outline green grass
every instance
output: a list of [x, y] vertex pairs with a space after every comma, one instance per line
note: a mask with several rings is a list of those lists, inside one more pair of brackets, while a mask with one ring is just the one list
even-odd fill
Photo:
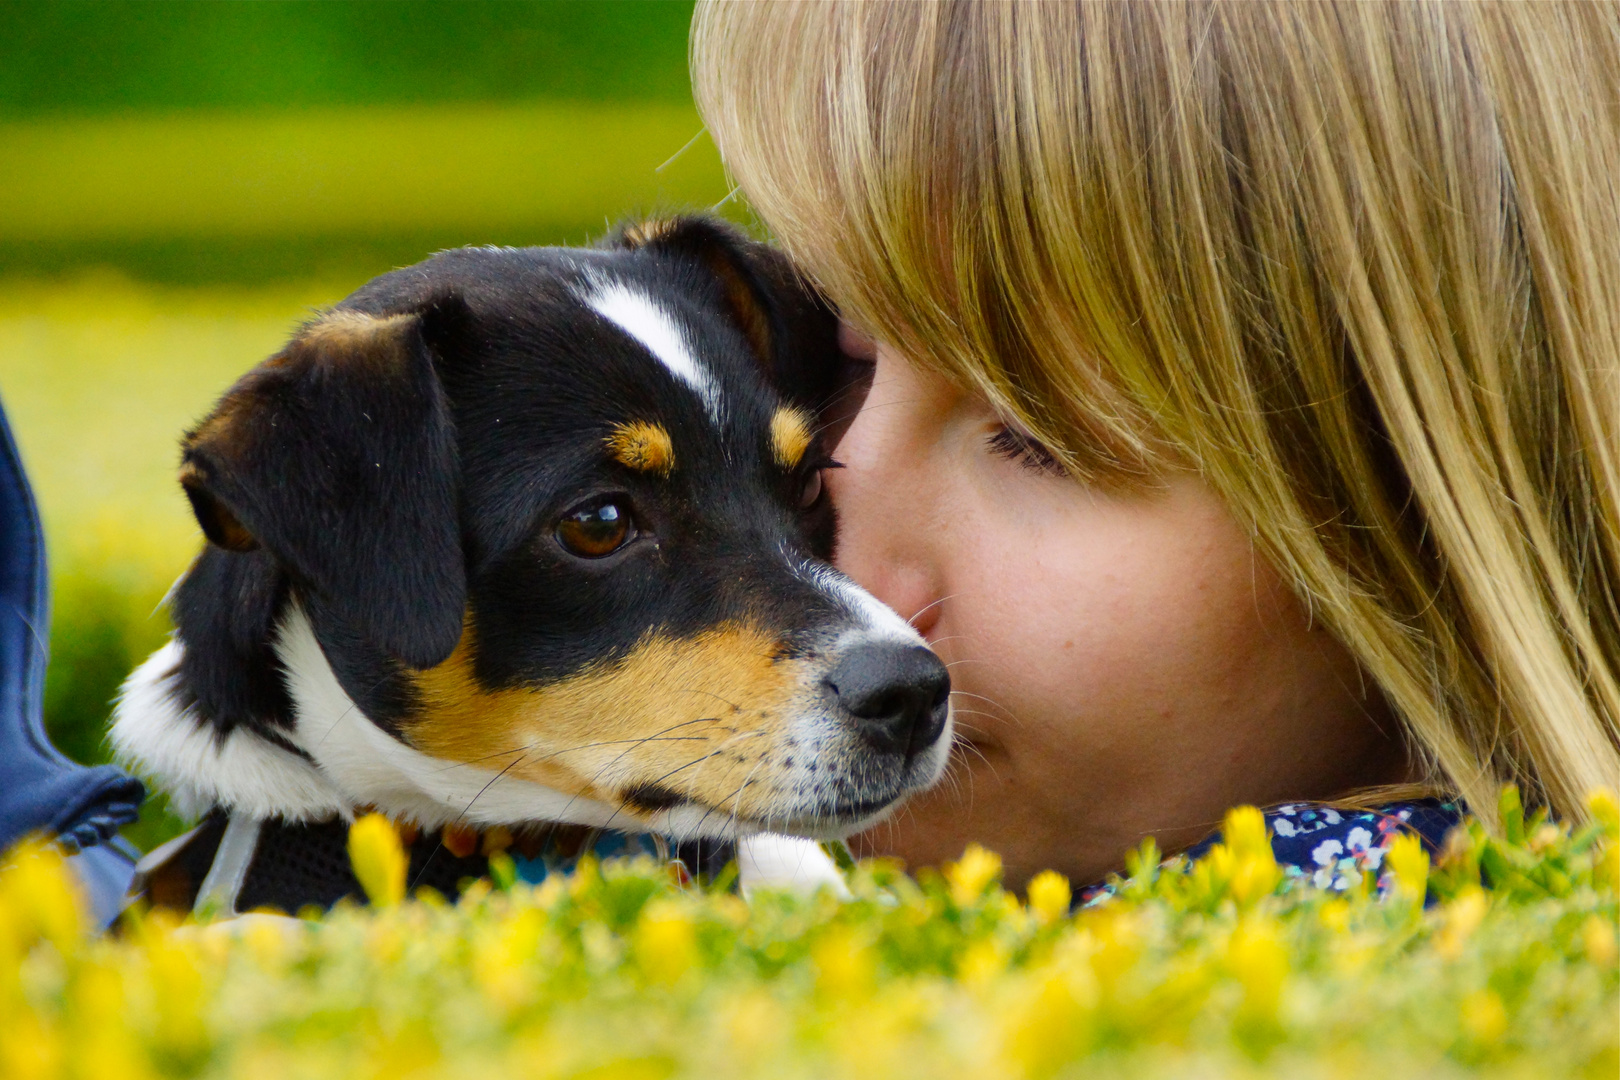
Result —
[[418, 104], [453, 101], [689, 101], [685, 40], [693, 6], [690, 0], [418, 0], [407, 3], [309, 3], [298, 0], [256, 0], [252, 3], [175, 2], [170, 0], [9, 0], [0, 7], [0, 116], [50, 116], [198, 110]]
[[[455, 907], [427, 895], [374, 910], [344, 906], [323, 919], [197, 925], [137, 912], [112, 941], [85, 936], [57, 854], [25, 848], [0, 873], [0, 1073], [8, 1077], [286, 1077], [853, 1078], [1220, 1077], [1564, 1077], [1612, 1080], [1620, 1066], [1620, 974], [1616, 946], [1617, 826], [1613, 793], [1594, 800], [1601, 824], [1575, 833], [1507, 813], [1507, 837], [1491, 841], [1478, 826], [1457, 835], [1435, 869], [1410, 838], [1391, 848], [1392, 895], [1376, 900], [1369, 879], [1343, 895], [1283, 881], [1254, 811], [1229, 817], [1228, 841], [1191, 870], [1144, 850], [1114, 899], [1070, 915], [1065, 884], [1053, 874], [1032, 885], [1027, 904], [998, 888], [995, 856], [973, 849], [947, 870], [911, 879], [887, 863], [864, 863], [849, 880], [854, 900], [682, 889], [652, 861], [591, 863], [535, 888], [498, 879], [472, 887]], [[350, 835], [356, 871], [380, 899], [398, 896], [404, 863], [387, 822], [371, 818]]]
[[517, 243], [622, 215], [717, 202], [727, 191], [717, 157], [691, 104], [473, 104], [73, 118], [0, 124], [8, 167], [0, 173], [0, 240], [20, 244], [190, 239], [260, 238], [269, 245], [289, 236], [361, 237], [433, 230], [460, 243]]

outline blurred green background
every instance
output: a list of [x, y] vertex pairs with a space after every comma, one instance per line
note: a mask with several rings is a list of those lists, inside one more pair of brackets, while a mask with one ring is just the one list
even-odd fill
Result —
[[[202, 542], [173, 478], [179, 436], [235, 377], [274, 351], [297, 323], [378, 273], [456, 244], [585, 243], [628, 216], [729, 203], [723, 173], [691, 103], [685, 63], [690, 2], [474, 0], [371, 3], [137, 2], [0, 3], [0, 389], [42, 508], [52, 564], [54, 614], [45, 706], [51, 737], [78, 761], [106, 761], [105, 722], [119, 682], [170, 630], [160, 600]], [[146, 847], [179, 828], [157, 798], [131, 837]]]

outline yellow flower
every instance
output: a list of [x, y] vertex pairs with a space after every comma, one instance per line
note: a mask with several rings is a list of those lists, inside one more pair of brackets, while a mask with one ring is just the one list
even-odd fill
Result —
[[1282, 985], [1289, 971], [1288, 955], [1270, 922], [1246, 921], [1234, 933], [1227, 949], [1227, 965], [1244, 989], [1243, 1012], [1254, 1018], [1275, 1019], [1280, 1002]]
[[1507, 1031], [1508, 1018], [1504, 1004], [1496, 993], [1488, 989], [1481, 989], [1470, 994], [1462, 1000], [1460, 1011], [1460, 1017], [1464, 1031], [1476, 1042], [1484, 1044], [1494, 1043]]
[[[167, 1052], [182, 1057], [190, 1057], [200, 1052], [206, 1041], [205, 1029], [201, 1013], [205, 999], [202, 973], [199, 969], [196, 956], [186, 948], [187, 940], [171, 936], [155, 937], [146, 942], [145, 951], [154, 1003], [157, 1011], [156, 1042]], [[212, 940], [230, 945], [230, 938], [217, 934]]]
[[79, 1075], [90, 1077], [117, 1077], [121, 1080], [140, 1080], [154, 1075], [144, 1049], [130, 1029], [129, 1012], [119, 971], [111, 965], [91, 964], [81, 968], [72, 987], [72, 1012], [78, 1023], [71, 1044]]
[[1336, 898], [1324, 903], [1318, 913], [1318, 917], [1323, 926], [1337, 935], [1349, 934], [1351, 909], [1349, 903], [1342, 899]]
[[1271, 857], [1272, 853], [1263, 814], [1254, 806], [1239, 806], [1231, 809], [1226, 814], [1223, 829], [1223, 843], [1238, 857], [1262, 855]]
[[10, 909], [11, 933], [25, 951], [31, 938], [43, 937], [65, 955], [71, 953], [82, 936], [80, 895], [61, 854], [54, 845], [35, 840], [26, 840], [14, 850], [0, 869], [0, 909]]
[[953, 901], [960, 906], [966, 906], [976, 901], [990, 884], [1000, 877], [1002, 866], [1001, 857], [976, 844], [969, 844], [961, 859], [945, 866], [945, 874]]
[[835, 926], [822, 935], [812, 948], [811, 957], [817, 971], [817, 987], [829, 998], [835, 1000], [847, 1000], [866, 996], [870, 991], [874, 976], [874, 962], [866, 943], [847, 927]]
[[1611, 840], [1620, 839], [1620, 800], [1614, 790], [1604, 787], [1600, 787], [1591, 791], [1587, 797], [1587, 804], [1594, 820], [1601, 825]]
[[11, 1080], [53, 1080], [62, 1075], [62, 1066], [66, 1048], [60, 1032], [53, 1026], [45, 1024], [30, 1008], [20, 1014], [4, 1017], [5, 1035], [0, 1038], [0, 1074]]
[[1598, 788], [1588, 794], [1587, 803], [1594, 821], [1602, 828], [1606, 838], [1595, 871], [1595, 876], [1599, 884], [1607, 884], [1610, 889], [1620, 889], [1620, 801], [1613, 790], [1608, 788]]
[[392, 907], [400, 902], [404, 897], [407, 861], [397, 829], [390, 820], [379, 814], [369, 814], [353, 822], [348, 835], [348, 853], [356, 876], [373, 906], [380, 908]]
[[1095, 998], [1094, 988], [1083, 985], [1077, 988], [1073, 980], [1053, 971], [1037, 979], [1028, 998], [1003, 1013], [1006, 1025], [1003, 1043], [1005, 1056], [1027, 1077], [1049, 1077], [1082, 1054], [1091, 1038], [1091, 1005]]
[[1447, 960], [1453, 960], [1460, 956], [1463, 946], [1483, 919], [1488, 909], [1488, 902], [1483, 890], [1475, 887], [1466, 890], [1445, 905], [1444, 914], [1445, 922], [1435, 941], [1435, 947], [1438, 954]]
[[1582, 928], [1583, 947], [1588, 957], [1596, 964], [1605, 968], [1613, 968], [1617, 958], [1617, 946], [1615, 929], [1608, 920], [1597, 914], [1591, 914], [1584, 922]]
[[1428, 854], [1419, 837], [1411, 833], [1403, 833], [1392, 842], [1384, 860], [1396, 876], [1394, 888], [1398, 895], [1406, 897], [1420, 906], [1425, 896], [1430, 862]]
[[1069, 910], [1072, 900], [1071, 885], [1064, 876], [1048, 869], [1036, 875], [1029, 883], [1026, 889], [1029, 907], [1041, 924], [1046, 925], [1064, 916]]
[[728, 1043], [719, 1049], [724, 1058], [740, 1057], [745, 1066], [777, 1050], [789, 1031], [790, 1019], [781, 1004], [765, 991], [756, 989], [731, 997], [720, 1006], [716, 1016], [717, 1027]]
[[1105, 907], [1094, 914], [1089, 914], [1082, 925], [1091, 934], [1091, 940], [1082, 946], [1091, 950], [1090, 966], [1104, 986], [1111, 986], [1135, 966], [1141, 954], [1147, 929], [1140, 914], [1129, 909]]
[[472, 967], [475, 978], [486, 996], [509, 1013], [530, 1004], [540, 987], [529, 962], [535, 956], [545, 925], [545, 914], [537, 908], [525, 908], [496, 923], [481, 925], [472, 933]]
[[963, 953], [957, 967], [958, 976], [965, 984], [981, 986], [987, 985], [1006, 970], [1007, 958], [1004, 951], [993, 938], [983, 938], [971, 943]]
[[1227, 868], [1229, 893], [1240, 906], [1272, 893], [1283, 877], [1269, 840], [1263, 814], [1253, 806], [1240, 806], [1229, 811], [1224, 820], [1223, 841], [1231, 860]]
[[635, 932], [635, 953], [642, 970], [652, 982], [662, 985], [671, 985], [696, 962], [698, 958], [695, 927], [689, 914], [682, 905], [667, 901], [654, 901], [644, 910]]

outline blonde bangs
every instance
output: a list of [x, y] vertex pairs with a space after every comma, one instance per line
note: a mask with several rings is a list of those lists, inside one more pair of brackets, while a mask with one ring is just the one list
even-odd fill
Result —
[[702, 2], [693, 29], [693, 71], [699, 106], [741, 190], [790, 253], [859, 325], [989, 397], [1086, 479], [1138, 481], [1172, 464], [1196, 467], [1385, 692], [1435, 783], [1488, 814], [1506, 780], [1572, 820], [1585, 817], [1584, 792], [1620, 781], [1620, 243], [1620, 10], [1611, 4]]
[[[1008, 67], [1052, 69], [1051, 40], [1012, 3], [962, 6], [951, 20], [936, 19], [926, 3], [777, 3], [699, 6], [692, 38], [694, 85], [700, 108], [740, 189], [789, 253], [853, 322], [990, 400], [1087, 480], [1132, 480], [1161, 467], [1165, 448], [1150, 417], [1117, 378], [1120, 358], [1139, 346], [1119, 324], [1118, 283], [1090, 273], [1106, 262], [1075, 257], [1069, 237], [1095, 235], [1067, 177], [1047, 175], [1056, 139], [1069, 144], [1075, 101], [1050, 102], [1042, 87], [1006, 87], [1016, 99], [1009, 108], [978, 99], [974, 88]], [[1106, 348], [1110, 366], [1074, 361]], [[935, 109], [933, 102], [961, 100], [963, 108]], [[1046, 198], [1026, 198], [1030, 183], [1044, 190]], [[1020, 63], [1007, 65], [1009, 47]]]

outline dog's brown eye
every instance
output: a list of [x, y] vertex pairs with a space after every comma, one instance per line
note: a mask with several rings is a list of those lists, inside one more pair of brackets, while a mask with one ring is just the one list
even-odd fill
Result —
[[563, 517], [556, 528], [556, 537], [564, 549], [575, 555], [586, 558], [601, 558], [613, 553], [626, 543], [630, 535], [630, 518], [628, 512], [617, 503], [609, 501], [572, 511]]
[[821, 496], [823, 491], [822, 473], [820, 469], [815, 469], [805, 479], [800, 495], [799, 506], [800, 510], [806, 510], [814, 506]]

